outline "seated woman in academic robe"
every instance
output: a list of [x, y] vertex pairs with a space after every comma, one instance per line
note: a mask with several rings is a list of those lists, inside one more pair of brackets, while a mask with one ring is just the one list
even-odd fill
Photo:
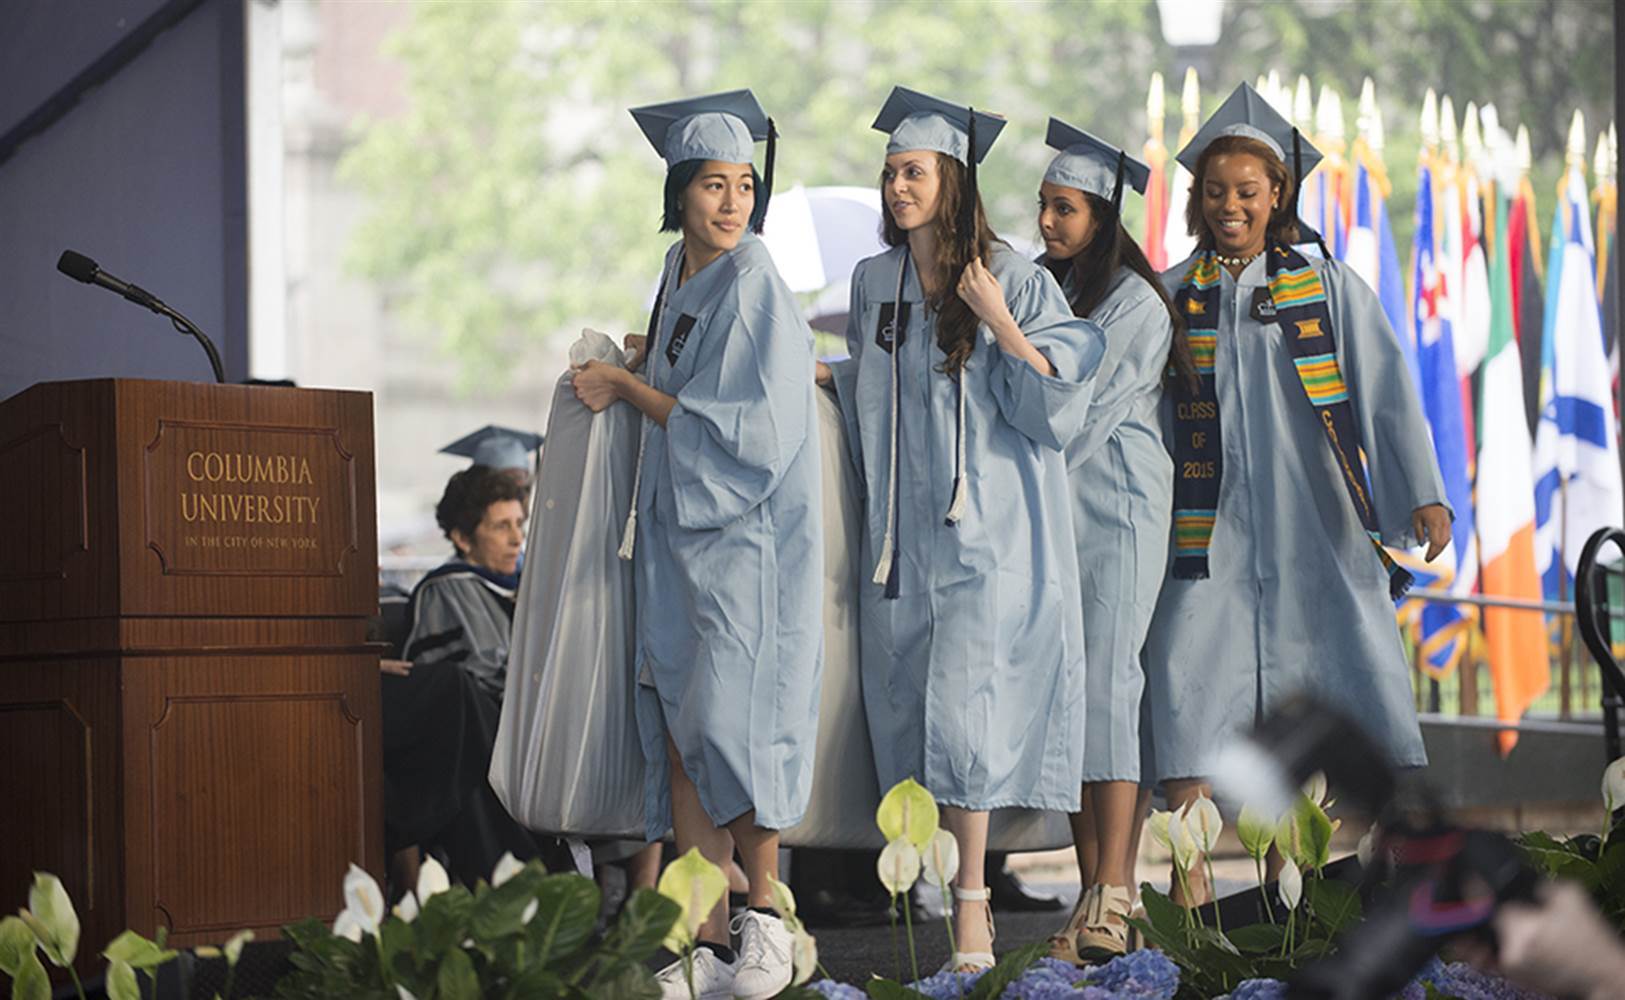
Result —
[[410, 624], [402, 661], [387, 662], [383, 684], [383, 724], [386, 842], [392, 854], [407, 849], [395, 873], [409, 882], [417, 849], [443, 853], [451, 877], [468, 885], [489, 874], [505, 851], [523, 860], [545, 855], [551, 870], [568, 864], [568, 858], [550, 840], [545, 846], [512, 819], [493, 792], [486, 777], [499, 720], [525, 520], [525, 491], [519, 480], [499, 470], [477, 464], [452, 476], [436, 509], [437, 522], [454, 548], [454, 556], [430, 572], [413, 590], [408, 613]]

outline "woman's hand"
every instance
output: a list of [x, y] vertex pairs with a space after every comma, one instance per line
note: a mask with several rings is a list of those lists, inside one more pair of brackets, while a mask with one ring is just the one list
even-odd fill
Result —
[[623, 348], [633, 353], [626, 363], [627, 370], [636, 372], [640, 370], [645, 360], [647, 351], [647, 339], [645, 335], [627, 334], [623, 339]]
[[964, 268], [957, 287], [957, 293], [983, 323], [996, 330], [1003, 324], [1015, 325], [1004, 298], [1000, 284], [978, 257], [972, 259]]
[[593, 412], [600, 412], [621, 398], [621, 384], [631, 377], [626, 370], [597, 360], [593, 360], [573, 370], [572, 384], [577, 398]]
[[380, 671], [386, 674], [404, 677], [409, 675], [413, 667], [412, 661], [386, 658], [381, 658], [380, 663]]
[[833, 386], [833, 373], [831, 368], [825, 363], [821, 361], [815, 361], [815, 382], [818, 386], [828, 388]]
[[1443, 505], [1435, 503], [1416, 508], [1413, 512], [1412, 519], [1413, 534], [1419, 544], [1424, 542], [1428, 545], [1424, 561], [1431, 562], [1441, 553], [1452, 538], [1452, 521], [1450, 513]]

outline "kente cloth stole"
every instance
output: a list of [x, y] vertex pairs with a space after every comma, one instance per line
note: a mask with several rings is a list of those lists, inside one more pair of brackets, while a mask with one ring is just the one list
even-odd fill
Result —
[[[1256, 319], [1277, 322], [1301, 383], [1336, 460], [1344, 485], [1363, 527], [1389, 577], [1389, 596], [1397, 601], [1414, 580], [1382, 547], [1363, 454], [1362, 444], [1349, 393], [1336, 357], [1334, 334], [1323, 283], [1308, 261], [1290, 247], [1273, 243], [1266, 252], [1268, 294], [1259, 299]], [[1222, 469], [1219, 410], [1214, 369], [1221, 280], [1219, 266], [1212, 251], [1200, 255], [1187, 273], [1175, 297], [1175, 305], [1187, 322], [1190, 348], [1201, 381], [1195, 395], [1180, 381], [1173, 384], [1175, 406], [1174, 577], [1184, 579], [1208, 578], [1208, 551], [1214, 526]]]

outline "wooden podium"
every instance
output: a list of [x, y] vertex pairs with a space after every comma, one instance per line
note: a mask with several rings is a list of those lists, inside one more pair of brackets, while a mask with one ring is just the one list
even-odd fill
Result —
[[380, 877], [383, 867], [378, 648], [365, 643], [365, 619], [377, 610], [374, 450], [370, 393], [129, 380], [40, 383], [0, 404], [0, 896], [0, 913], [25, 905], [33, 870], [57, 873], [75, 901], [83, 926], [80, 964], [99, 969], [99, 951], [125, 926], [149, 936], [164, 925], [177, 946], [217, 942], [243, 927], [267, 937], [287, 922], [313, 915], [329, 920], [342, 908], [341, 879], [352, 860]]

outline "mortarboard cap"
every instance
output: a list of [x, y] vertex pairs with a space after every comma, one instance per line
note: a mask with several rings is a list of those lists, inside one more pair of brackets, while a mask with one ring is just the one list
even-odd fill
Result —
[[1061, 151], [1051, 162], [1044, 176], [1045, 181], [1094, 194], [1120, 207], [1122, 187], [1125, 182], [1137, 192], [1144, 194], [1151, 172], [1146, 164], [1107, 142], [1051, 116], [1045, 142], [1051, 147]]
[[488, 425], [441, 448], [440, 453], [470, 458], [473, 464], [499, 469], [519, 469], [529, 474], [531, 453], [540, 447], [545, 439], [542, 435], [494, 425]]
[[1264, 142], [1293, 172], [1300, 183], [1322, 158], [1322, 153], [1249, 84], [1242, 83], [1206, 121], [1177, 157], [1178, 162], [1194, 173], [1198, 158], [1210, 143], [1223, 136], [1242, 135]]
[[762, 204], [755, 215], [754, 233], [760, 233], [773, 187], [777, 132], [773, 122], [748, 88], [634, 108], [629, 111], [646, 137], [666, 162], [668, 169], [688, 160], [712, 160], [729, 163], [753, 163], [754, 141], [763, 140], [767, 142], [760, 189], [755, 194]]
[[[1202, 126], [1177, 157], [1177, 161], [1194, 175], [1200, 155], [1210, 143], [1223, 136], [1245, 136], [1263, 142], [1285, 164], [1296, 180], [1295, 198], [1301, 192], [1303, 180], [1322, 159], [1322, 154], [1294, 125], [1280, 114], [1259, 92], [1244, 82], [1237, 88]], [[1324, 253], [1324, 245], [1317, 230], [1299, 217], [1299, 241], [1321, 243]]]
[[770, 120], [750, 90], [742, 89], [728, 92], [633, 108], [629, 111], [649, 141], [670, 167], [691, 159], [713, 160], [730, 163], [753, 163], [753, 142], [767, 139], [771, 128]]
[[967, 157], [973, 114], [975, 123], [975, 162], [982, 162], [1005, 123], [1005, 118], [949, 102], [895, 85], [873, 124], [873, 129], [890, 134], [887, 154], [924, 149], [938, 151], [954, 157], [967, 165], [972, 161]]

